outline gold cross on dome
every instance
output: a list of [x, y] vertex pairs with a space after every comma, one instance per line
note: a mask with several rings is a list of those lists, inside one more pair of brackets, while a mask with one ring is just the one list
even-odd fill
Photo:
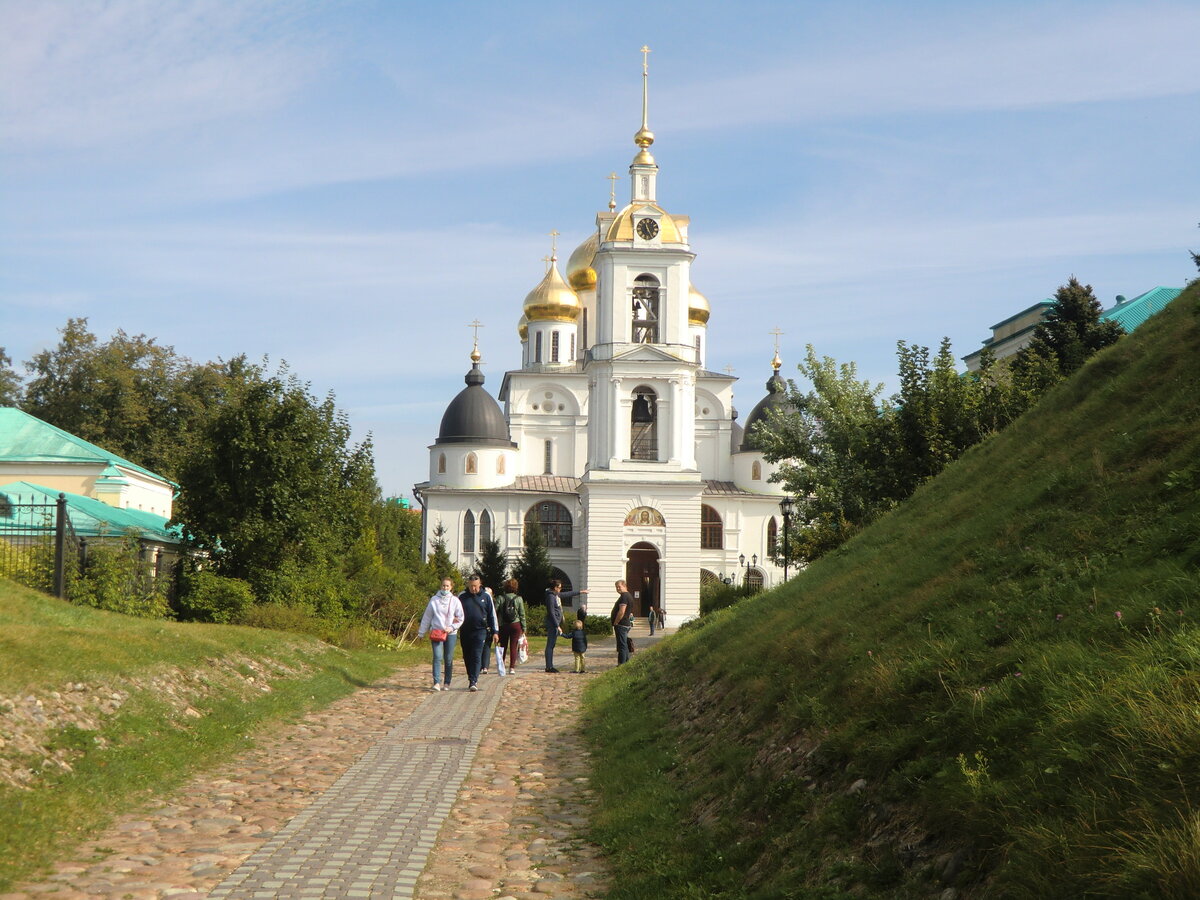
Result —
[[644, 45], [641, 49], [643, 56], [643, 74], [648, 75], [648, 55], [651, 51], [647, 45]]
[[556, 240], [560, 233], [555, 229], [548, 234], [552, 237], [552, 246], [551, 261], [557, 261], [556, 248]]
[[544, 269], [548, 272], [550, 268], [550, 264], [552, 260], [551, 256], [542, 256], [541, 260], [544, 264]]
[[473, 335], [476, 346], [478, 342], [478, 329], [486, 326], [476, 318], [474, 321], [467, 326], [473, 329]]
[[723, 368], [727, 375], [732, 376], [735, 370], [735, 367], [731, 365], [728, 365]]
[[619, 180], [619, 176], [613, 171], [607, 178], [610, 182], [610, 195], [609, 210], [615, 210], [616, 205], [615, 200], [615, 188], [617, 180]]
[[773, 329], [769, 333], [775, 336], [774, 347], [775, 351], [778, 355], [779, 347], [779, 337], [786, 333], [777, 326]]

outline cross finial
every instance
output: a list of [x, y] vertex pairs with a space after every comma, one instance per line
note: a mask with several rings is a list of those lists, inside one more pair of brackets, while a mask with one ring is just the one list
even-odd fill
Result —
[[615, 189], [616, 183], [619, 177], [614, 171], [607, 178], [610, 182], [610, 198], [609, 207], [610, 211], [615, 210], [616, 206], [615, 197]]
[[648, 55], [651, 51], [647, 45], [644, 45], [641, 49], [643, 56], [643, 74], [644, 76], [648, 74]]
[[555, 229], [548, 234], [552, 237], [552, 243], [551, 262], [557, 262], [556, 243], [557, 237], [560, 233]]
[[775, 352], [772, 362], [772, 366], [777, 373], [782, 365], [782, 361], [779, 355], [779, 338], [784, 332], [777, 326], [768, 333], [775, 336]]
[[474, 363], [478, 363], [481, 357], [478, 347], [478, 329], [485, 326], [477, 318], [467, 326], [473, 329], [473, 349], [470, 357]]
[[731, 365], [727, 365], [723, 368], [727, 375], [732, 376], [735, 370], [735, 367]]

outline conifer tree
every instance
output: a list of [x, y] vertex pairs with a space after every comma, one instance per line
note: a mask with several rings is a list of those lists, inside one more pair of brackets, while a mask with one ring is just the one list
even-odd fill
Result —
[[4, 347], [0, 347], [0, 406], [17, 406], [21, 396], [21, 379], [11, 367], [11, 359], [5, 352]]
[[539, 522], [526, 523], [524, 534], [524, 546], [520, 556], [513, 567], [513, 575], [519, 582], [522, 595], [528, 604], [541, 603], [552, 576], [553, 566], [547, 551], [545, 539]]
[[479, 564], [479, 571], [484, 586], [491, 588], [497, 597], [505, 591], [504, 584], [508, 577], [508, 563], [507, 554], [501, 548], [498, 540], [491, 539], [481, 541], [481, 556]]
[[433, 539], [427, 563], [436, 581], [449, 577], [455, 581], [456, 585], [460, 582], [460, 572], [452, 561], [449, 555], [445, 538], [446, 530], [444, 524], [439, 521], [433, 531]]
[[1080, 368], [1088, 358], [1099, 350], [1117, 341], [1124, 332], [1116, 323], [1099, 321], [1102, 308], [1090, 285], [1081, 285], [1073, 275], [1067, 284], [1056, 290], [1055, 302], [1035, 329], [1031, 343], [1018, 355], [1016, 365], [1018, 369], [1026, 367], [1031, 357], [1039, 357], [1043, 360], [1056, 359], [1060, 376], [1069, 375]]

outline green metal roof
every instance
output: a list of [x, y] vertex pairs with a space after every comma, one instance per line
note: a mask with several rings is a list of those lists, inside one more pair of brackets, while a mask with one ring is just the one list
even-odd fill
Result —
[[1161, 311], [1182, 292], [1182, 288], [1173, 288], [1158, 286], [1130, 300], [1118, 304], [1101, 314], [1101, 321], [1113, 321], [1120, 325], [1126, 333], [1130, 333], [1151, 317]]
[[[77, 534], [84, 537], [119, 536], [133, 531], [145, 539], [175, 544], [181, 541], [179, 527], [167, 528], [168, 518], [140, 510], [115, 508], [95, 499], [67, 492], [62, 492], [28, 482], [20, 481], [0, 485], [0, 492], [11, 504], [54, 503], [60, 492], [64, 494], [72, 526]], [[12, 512], [19, 517], [23, 511], [17, 507]], [[0, 522], [6, 521], [0, 516]]]
[[[0, 407], [0, 461], [43, 462], [79, 462], [102, 463], [110, 467], [117, 466], [137, 472], [178, 488], [178, 485], [149, 470], [14, 407]], [[121, 474], [115, 471], [103, 473], [107, 479]]]

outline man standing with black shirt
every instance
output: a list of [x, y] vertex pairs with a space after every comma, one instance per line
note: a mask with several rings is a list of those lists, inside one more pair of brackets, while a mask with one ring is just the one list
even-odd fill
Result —
[[469, 577], [467, 590], [459, 596], [464, 611], [464, 620], [459, 630], [459, 638], [469, 682], [468, 690], [473, 692], [478, 690], [477, 684], [481, 667], [481, 659], [484, 648], [498, 641], [499, 635], [496, 613], [491, 596], [483, 590], [480, 574], [473, 574]]
[[617, 657], [617, 665], [623, 664], [628, 661], [630, 653], [629, 642], [629, 633], [633, 623], [633, 599], [624, 580], [619, 580], [614, 584], [619, 596], [612, 610], [611, 621], [616, 635]]

